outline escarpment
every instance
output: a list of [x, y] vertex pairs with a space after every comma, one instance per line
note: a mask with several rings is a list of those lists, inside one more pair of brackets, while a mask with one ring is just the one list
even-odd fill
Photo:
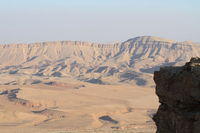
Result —
[[[152, 79], [154, 70], [159, 70], [160, 66], [181, 65], [191, 58], [191, 57], [200, 56], [200, 44], [189, 42], [180, 42], [149, 36], [143, 36], [130, 39], [124, 42], [109, 44], [102, 44], [85, 42], [71, 41], [66, 41], [48, 42], [28, 44], [18, 44], [0, 45], [0, 77], [6, 74], [12, 77], [21, 76], [28, 76], [36, 78], [53, 77], [62, 77], [60, 78], [70, 77], [74, 79], [97, 84], [105, 84], [132, 83], [140, 86], [153, 85]], [[9, 81], [4, 80], [5, 82], [0, 84], [8, 85], [15, 84], [27, 84], [26, 81], [13, 80]]]
[[156, 114], [153, 118], [157, 126], [157, 133], [199, 133], [200, 131], [200, 58], [193, 58], [183, 66], [181, 67], [165, 67], [160, 69], [160, 71], [156, 71], [154, 74], [154, 80], [156, 84], [156, 94], [158, 95], [160, 104], [159, 108]]

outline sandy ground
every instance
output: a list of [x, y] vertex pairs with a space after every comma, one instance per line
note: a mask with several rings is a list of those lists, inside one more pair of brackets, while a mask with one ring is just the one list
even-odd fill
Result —
[[[67, 79], [69, 80], [61, 80], [62, 84], [61, 83], [46, 85], [42, 84], [30, 85], [1, 85], [0, 88], [1, 92], [7, 90], [11, 90], [17, 88], [21, 88], [17, 94], [17, 101], [10, 100], [4, 95], [0, 95], [0, 133], [60, 133], [97, 132], [113, 132], [136, 133], [138, 132], [151, 133], [155, 132], [155, 126], [151, 119], [152, 114], [155, 113], [158, 106], [158, 101], [153, 88], [148, 88], [129, 85], [97, 85], [73, 80]], [[26, 100], [24, 103], [19, 100]]]

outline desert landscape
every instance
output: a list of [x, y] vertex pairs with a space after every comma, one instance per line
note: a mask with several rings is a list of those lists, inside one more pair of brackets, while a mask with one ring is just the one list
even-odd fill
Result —
[[48, 42], [25, 44], [0, 44], [0, 132], [5, 133], [69, 133], [95, 132], [98, 133], [104, 132], [135, 133], [153, 133], [157, 130], [152, 118], [158, 108], [159, 102], [155, 92], [155, 84], [153, 80], [153, 73], [164, 66], [178, 66], [183, 65], [191, 59], [189, 58], [199, 56], [200, 44], [189, 41], [182, 42], [150, 36], [139, 36], [120, 43], [103, 44], [75, 41], [64, 41]]

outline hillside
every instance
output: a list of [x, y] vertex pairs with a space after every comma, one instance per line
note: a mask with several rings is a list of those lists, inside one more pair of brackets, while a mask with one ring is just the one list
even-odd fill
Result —
[[111, 44], [99, 44], [83, 42], [64, 41], [60, 42], [49, 42], [29, 44], [20, 44], [0, 45], [0, 125], [1, 127], [0, 132], [7, 133], [39, 133], [37, 132], [46, 133], [68, 132], [79, 133], [89, 133], [93, 132], [100, 133], [104, 132], [109, 133], [117, 132], [132, 133], [152, 133], [156, 131], [156, 127], [152, 119], [159, 105], [158, 99], [153, 88], [154, 84], [153, 79], [153, 72], [162, 66], [171, 65], [181, 65], [187, 61], [192, 56], [199, 56], [200, 45], [190, 42], [180, 42], [154, 37], [146, 37], [133, 38], [121, 43]]
[[[1, 83], [6, 85], [15, 84], [34, 84], [41, 83], [41, 78], [57, 77], [64, 78], [66, 77], [97, 84], [108, 84], [131, 83], [144, 86], [145, 85], [152, 85], [152, 75], [153, 71], [159, 69], [160, 66], [173, 65], [181, 65], [192, 57], [200, 56], [200, 44], [196, 44], [191, 42], [178, 42], [161, 38], [148, 36], [139, 37], [133, 38], [121, 43], [111, 44], [101, 44], [85, 42], [71, 41], [48, 42], [29, 44], [18, 44], [0, 45], [0, 74], [3, 82]], [[13, 78], [5, 78], [8, 76], [15, 77]], [[19, 78], [22, 76], [26, 78]]]

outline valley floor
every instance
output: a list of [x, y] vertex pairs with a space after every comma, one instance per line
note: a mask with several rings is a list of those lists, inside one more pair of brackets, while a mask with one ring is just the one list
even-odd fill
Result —
[[[3, 133], [79, 133], [92, 132], [96, 133], [105, 132], [107, 133], [112, 132], [136, 133], [138, 132], [151, 133], [155, 132], [155, 126], [151, 118], [157, 109], [158, 105], [158, 101], [153, 88], [133, 86], [134, 85], [98, 85], [72, 80], [63, 80], [61, 84], [54, 84], [51, 82], [48, 84], [20, 85], [1, 85], [0, 88], [0, 132]], [[5, 90], [9, 90], [9, 94], [4, 94]], [[17, 88], [19, 89], [16, 93], [12, 90]]]

